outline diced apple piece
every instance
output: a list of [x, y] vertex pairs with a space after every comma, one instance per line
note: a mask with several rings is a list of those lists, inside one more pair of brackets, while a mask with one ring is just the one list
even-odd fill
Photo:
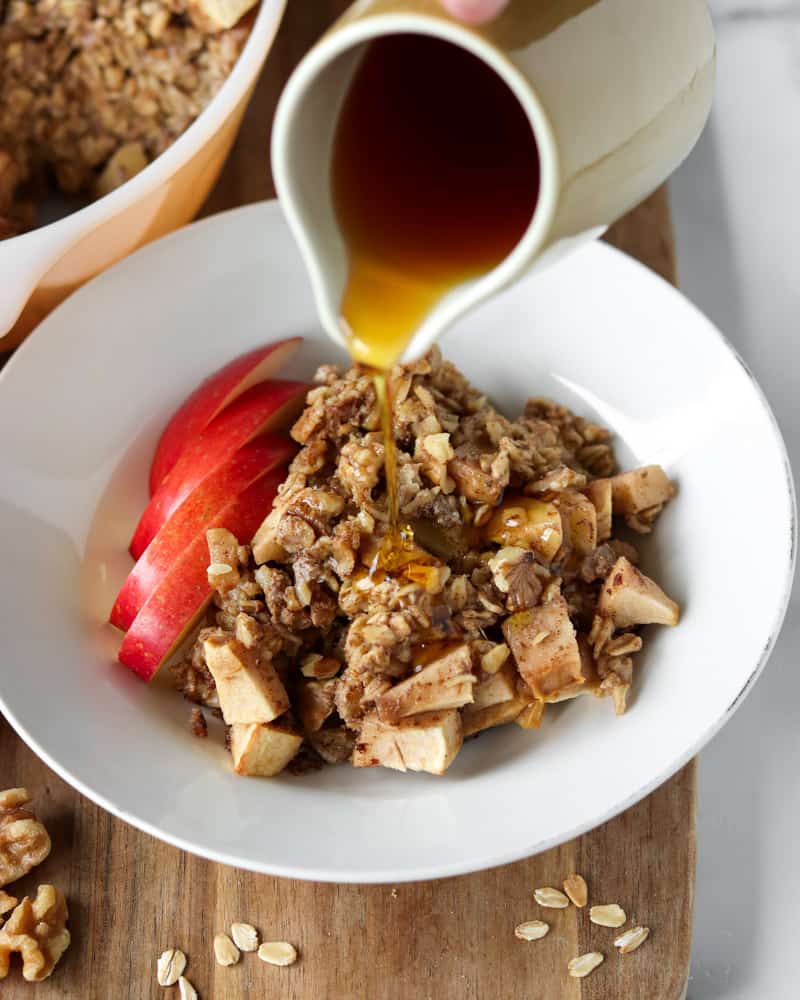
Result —
[[264, 724], [256, 723], [238, 723], [231, 726], [230, 735], [230, 745], [236, 773], [247, 776], [266, 777], [275, 776], [285, 768], [299, 751], [303, 738], [288, 727], [275, 723]]
[[481, 669], [487, 674], [496, 674], [509, 658], [510, 651], [506, 643], [500, 643], [492, 646], [493, 647], [481, 656]]
[[536, 729], [540, 728], [545, 707], [545, 703], [539, 700], [535, 700], [526, 706], [519, 715], [515, 719], [516, 724], [521, 728], [525, 730]]
[[650, 624], [677, 625], [680, 613], [679, 605], [669, 598], [653, 580], [643, 574], [625, 557], [620, 557], [615, 563], [603, 584], [598, 603], [598, 614], [612, 619], [616, 628], [624, 629], [636, 625]]
[[224, 720], [229, 726], [238, 723], [269, 723], [289, 709], [289, 700], [285, 689], [272, 664], [267, 660], [259, 662], [256, 653], [236, 640], [221, 634], [209, 636], [203, 643], [205, 657], [208, 668], [214, 678]]
[[593, 505], [596, 511], [597, 539], [599, 543], [610, 538], [612, 534], [612, 520], [613, 512], [611, 479], [603, 478], [590, 482], [586, 487], [584, 492]]
[[456, 757], [463, 743], [463, 736], [460, 714], [457, 710], [452, 709], [419, 715], [404, 720], [399, 724], [400, 734], [398, 739], [400, 752], [406, 769], [414, 771], [423, 771], [435, 774], [443, 774]]
[[615, 514], [635, 514], [652, 507], [665, 503], [675, 495], [676, 489], [660, 465], [651, 465], [619, 474], [611, 478], [613, 510]]
[[130, 544], [130, 554], [137, 560], [165, 522], [200, 484], [231, 459], [235, 452], [255, 437], [267, 431], [276, 431], [286, 427], [303, 406], [307, 385], [295, 382], [271, 381], [255, 385], [228, 407], [199, 434], [188, 443], [173, 467], [160, 484], [141, 517]]
[[396, 725], [390, 725], [381, 721], [376, 715], [370, 715], [365, 720], [356, 742], [353, 758], [354, 767], [365, 767], [381, 765], [402, 771], [410, 770], [441, 774], [446, 770], [455, 758], [463, 742], [461, 720], [458, 710], [429, 712], [403, 720]]
[[394, 686], [376, 699], [376, 706], [380, 719], [387, 723], [395, 723], [403, 718], [421, 713], [461, 707], [473, 700], [473, 686], [476, 680], [472, 672], [472, 658], [468, 644], [463, 644], [423, 667], [420, 671]]
[[561, 517], [566, 542], [580, 555], [589, 555], [596, 550], [598, 534], [597, 515], [593, 503], [583, 494], [575, 492], [562, 492], [556, 501]]
[[332, 713], [334, 709], [334, 697], [338, 681], [334, 678], [326, 680], [312, 680], [306, 681], [299, 685], [295, 700], [295, 706], [305, 733], [310, 734], [317, 732]]
[[277, 530], [283, 515], [283, 511], [279, 506], [273, 508], [264, 520], [253, 537], [251, 545], [254, 560], [258, 566], [270, 561], [282, 561], [286, 559], [287, 553], [277, 541]]
[[295, 337], [265, 345], [238, 357], [203, 381], [183, 402], [170, 419], [163, 431], [158, 443], [151, 466], [150, 479], [150, 491], [152, 495], [175, 464], [188, 443], [194, 438], [227, 406], [252, 386], [275, 376], [299, 347], [303, 338]]
[[353, 754], [353, 766], [360, 768], [382, 766], [401, 771], [406, 770], [399, 748], [397, 737], [397, 727], [381, 722], [376, 712], [365, 716], [355, 744]]
[[[173, 565], [160, 579], [138, 612], [122, 642], [118, 654], [118, 660], [147, 681], [172, 657], [199, 622], [214, 594], [207, 580], [208, 550], [205, 535], [199, 534], [175, 557]], [[233, 500], [214, 517], [214, 526], [227, 528], [238, 538], [249, 537], [273, 502], [278, 487], [285, 477], [286, 469], [278, 469], [264, 475]]]
[[467, 706], [462, 713], [462, 722], [463, 734], [465, 738], [487, 729], [513, 722], [530, 703], [517, 694], [510, 700], [486, 707], [478, 710], [472, 705]]
[[513, 699], [516, 694], [517, 671], [513, 663], [508, 659], [498, 672], [487, 677], [474, 686], [471, 709], [478, 710]]
[[596, 666], [591, 647], [587, 637], [583, 635], [577, 635], [577, 641], [580, 658], [580, 668], [583, 679], [565, 687], [557, 694], [547, 698], [547, 703], [557, 703], [573, 699], [579, 696], [592, 694], [597, 695], [599, 689], [600, 679], [597, 673]]
[[534, 550], [546, 560], [551, 560], [562, 545], [563, 537], [561, 518], [558, 509], [554, 504], [523, 496], [517, 496], [505, 500], [495, 512], [484, 530], [485, 538], [503, 547], [518, 547]]
[[569, 618], [566, 601], [561, 597], [550, 603], [511, 615], [503, 624], [504, 635], [515, 659], [519, 672], [537, 699], [544, 701], [555, 700], [584, 682], [579, 649], [574, 628]]

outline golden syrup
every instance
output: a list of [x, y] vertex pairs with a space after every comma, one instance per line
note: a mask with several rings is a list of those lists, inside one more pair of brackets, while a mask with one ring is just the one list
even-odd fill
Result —
[[391, 525], [378, 560], [389, 571], [414, 548], [411, 528], [400, 524], [389, 371], [398, 362], [427, 314], [452, 287], [494, 269], [511, 251], [527, 229], [535, 209], [539, 190], [539, 157], [532, 129], [517, 99], [496, 73], [466, 50], [430, 36], [406, 34], [383, 37], [369, 44], [345, 97], [336, 132], [332, 168], [333, 198], [349, 256], [349, 271], [341, 308], [354, 360], [374, 369], [385, 440], [385, 477]]
[[445, 656], [459, 648], [463, 643], [459, 640], [437, 640], [430, 642], [424, 642], [415, 647], [412, 665], [414, 672], [417, 672], [433, 662]]

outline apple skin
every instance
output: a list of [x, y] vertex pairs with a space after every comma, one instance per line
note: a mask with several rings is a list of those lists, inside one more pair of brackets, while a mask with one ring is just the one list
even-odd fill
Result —
[[284, 429], [300, 414], [308, 387], [305, 383], [274, 380], [261, 383], [249, 389], [225, 410], [202, 432], [190, 442], [147, 506], [137, 526], [129, 547], [132, 558], [138, 559], [166, 521], [199, 484], [229, 459], [241, 447], [258, 434]]
[[157, 444], [150, 471], [149, 486], [151, 497], [158, 487], [175, 464], [188, 443], [201, 432], [225, 408], [252, 386], [275, 376], [299, 348], [303, 338], [295, 337], [264, 345], [238, 357], [203, 381], [183, 402], [167, 423]]
[[[206, 580], [209, 557], [205, 534], [199, 534], [187, 547], [168, 573], [162, 578], [143, 605], [125, 636], [118, 652], [118, 660], [147, 682], [176, 650], [198, 623], [213, 597], [213, 591]], [[287, 469], [283, 467], [266, 473], [220, 511], [209, 526], [226, 528], [241, 540], [249, 540], [271, 507], [279, 486], [285, 478]]]
[[165, 523], [142, 554], [121, 588], [110, 615], [109, 622], [123, 631], [128, 629], [144, 603], [163, 577], [171, 570], [191, 542], [199, 535], [205, 536], [206, 529], [212, 525], [218, 513], [255, 481], [277, 466], [285, 466], [297, 451], [297, 447], [288, 437], [271, 434], [264, 434], [240, 448], [230, 459], [200, 483]]

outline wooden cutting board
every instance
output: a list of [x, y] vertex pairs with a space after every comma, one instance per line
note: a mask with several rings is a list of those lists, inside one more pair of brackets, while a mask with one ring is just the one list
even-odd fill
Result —
[[[679, 1000], [684, 996], [689, 964], [695, 860], [695, 767], [693, 763], [635, 807], [591, 833], [534, 858], [480, 874], [412, 885], [361, 887], [293, 882], [234, 870], [181, 853], [116, 820], [71, 789], [33, 755], [0, 716], [0, 788], [27, 785], [53, 838], [53, 851], [47, 862], [12, 889], [17, 896], [51, 880], [68, 895], [73, 943], [52, 978], [43, 984], [25, 984], [16, 968], [0, 986], [3, 1000], [74, 998], [81, 1000], [124, 1000], [176, 995], [155, 985], [155, 960], [163, 949], [178, 945], [189, 955], [188, 975], [204, 1000], [281, 997], [290, 1000]], [[292, 3], [247, 115], [238, 144], [207, 207], [208, 213], [273, 196], [267, 169], [267, 131], [278, 94], [296, 61], [346, 3], [339, 0]], [[611, 944], [616, 932], [589, 924], [586, 910], [541, 911], [532, 900], [535, 886], [555, 885], [574, 870], [586, 876], [594, 902], [619, 902], [633, 921], [651, 926], [652, 936], [637, 953], [620, 958]], [[675, 281], [674, 251], [666, 193], [663, 189], [614, 227], [608, 240]], [[234, 921], [252, 921], [267, 938], [292, 940], [300, 949], [301, 961], [288, 970], [266, 966], [251, 954], [233, 968], [218, 968], [212, 955], [213, 936]], [[585, 980], [570, 979], [565, 971], [569, 958], [594, 949], [606, 954], [606, 963]], [[543, 941], [523, 943], [513, 937], [518, 922], [544, 916], [553, 926]]]

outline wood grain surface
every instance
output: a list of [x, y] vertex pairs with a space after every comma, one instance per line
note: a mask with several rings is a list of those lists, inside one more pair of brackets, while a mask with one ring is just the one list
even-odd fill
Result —
[[[40, 882], [52, 881], [68, 894], [73, 944], [51, 979], [41, 985], [26, 984], [16, 968], [0, 986], [2, 1000], [73, 998], [80, 1000], [119, 1000], [178, 995], [155, 984], [155, 961], [162, 949], [178, 945], [190, 956], [187, 974], [204, 1000], [428, 1000], [680, 1000], [684, 993], [689, 960], [695, 859], [695, 767], [693, 763], [641, 803], [593, 832], [537, 857], [487, 872], [435, 882], [395, 886], [332, 886], [283, 880], [234, 870], [181, 853], [118, 821], [75, 792], [44, 766], [0, 719], [0, 787], [27, 785], [53, 838], [53, 852], [45, 864], [12, 888], [15, 894], [32, 893]], [[247, 116], [237, 146], [207, 206], [208, 213], [273, 195], [266, 161], [268, 131], [277, 95], [296, 61], [345, 3], [293, 0]], [[586, 910], [541, 911], [532, 900], [535, 886], [557, 885], [574, 870], [585, 874], [594, 902], [620, 902], [632, 921], [650, 925], [653, 935], [637, 953], [621, 958], [612, 946], [615, 931], [590, 925]], [[663, 189], [612, 229], [607, 239], [675, 281], [674, 252], [666, 193]], [[287, 939], [298, 945], [301, 960], [292, 968], [272, 968], [248, 954], [235, 968], [218, 968], [211, 952], [214, 934], [238, 920], [253, 922], [267, 939]], [[568, 959], [591, 949], [605, 953], [607, 962], [585, 980], [572, 980], [565, 974]], [[543, 917], [553, 925], [549, 937], [526, 944], [515, 939], [514, 926], [523, 920]]]

